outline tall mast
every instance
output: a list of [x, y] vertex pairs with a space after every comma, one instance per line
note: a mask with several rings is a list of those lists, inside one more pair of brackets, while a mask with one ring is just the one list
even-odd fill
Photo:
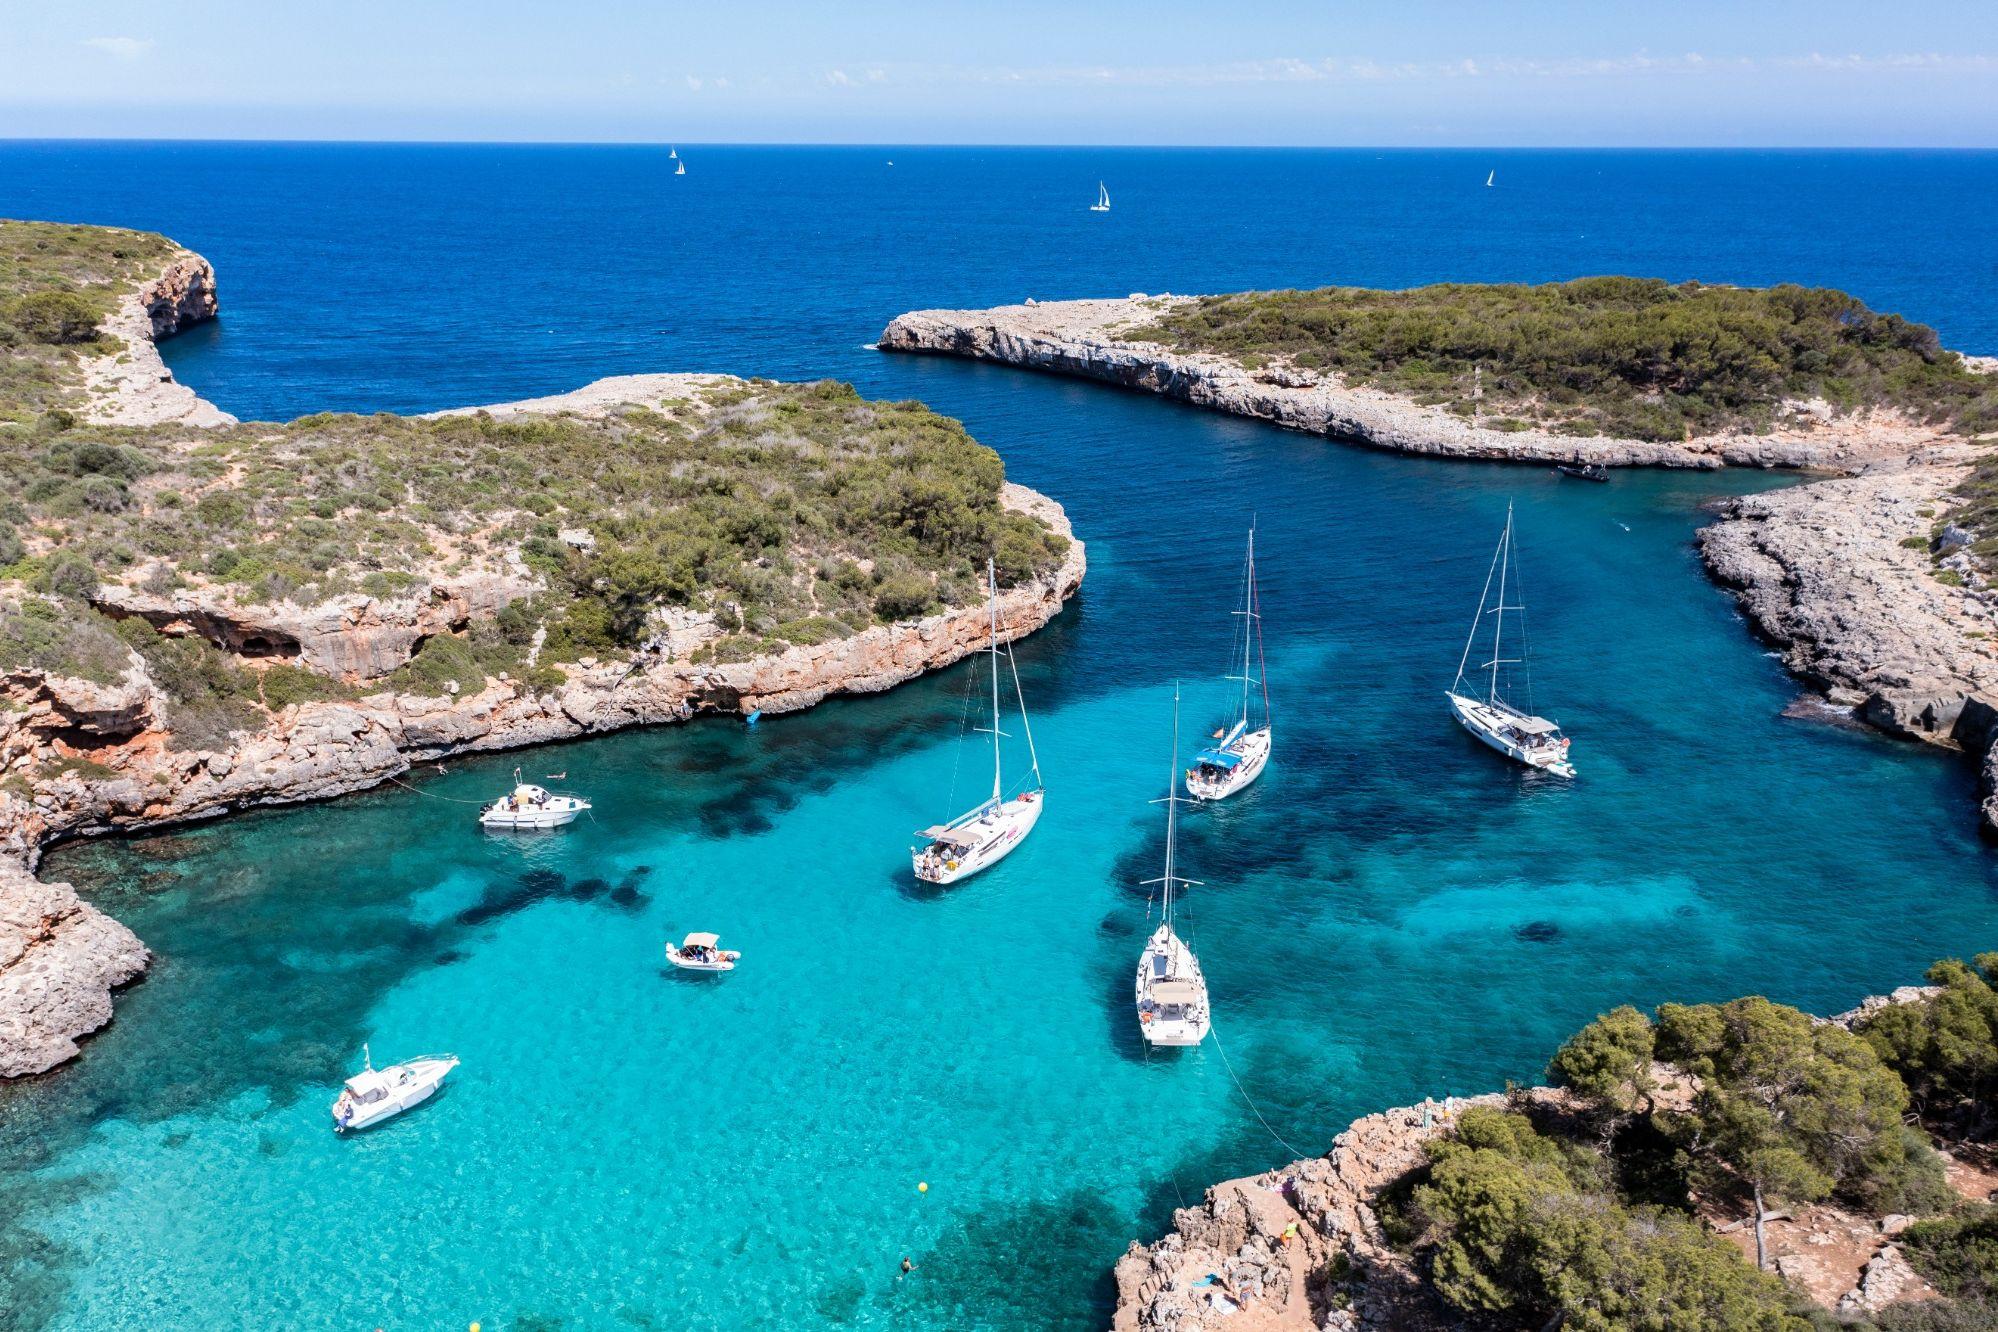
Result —
[[997, 598], [995, 561], [988, 557], [988, 567], [991, 673], [992, 737], [994, 772], [993, 800], [996, 804], [1002, 799], [1001, 753], [1001, 739], [999, 709], [999, 641], [997, 635]]
[[1164, 898], [1163, 915], [1165, 925], [1170, 929], [1173, 917], [1173, 895], [1175, 883], [1175, 855], [1177, 788], [1179, 772], [1178, 757], [1180, 689], [1175, 683], [1172, 754], [1168, 777], [1168, 829], [1164, 875]]
[[1252, 523], [1248, 538], [1244, 599], [1244, 605], [1246, 616], [1243, 635], [1242, 705], [1241, 722], [1243, 730], [1248, 728], [1250, 701], [1251, 637], [1256, 623], [1254, 547], [1254, 527]]
[[1497, 691], [1498, 666], [1502, 657], [1501, 652], [1507, 576], [1509, 569], [1509, 558], [1512, 539], [1513, 505], [1509, 500], [1507, 518], [1501, 542], [1501, 558], [1498, 585], [1498, 604], [1494, 607], [1495, 619], [1493, 656], [1490, 666], [1488, 701], [1496, 703], [1498, 698]]

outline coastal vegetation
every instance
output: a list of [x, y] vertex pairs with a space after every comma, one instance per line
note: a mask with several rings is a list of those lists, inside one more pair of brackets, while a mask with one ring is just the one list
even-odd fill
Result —
[[1499, 429], [1545, 428], [1579, 436], [1607, 435], [1660, 442], [1724, 432], [1764, 432], [1779, 422], [1788, 404], [1819, 401], [1838, 414], [1882, 407], [1970, 434], [1998, 427], [1998, 378], [1973, 372], [1927, 326], [1875, 311], [1844, 291], [1788, 285], [1757, 289], [1623, 277], [1593, 277], [1540, 285], [1447, 283], [1397, 291], [1339, 287], [1216, 295], [1168, 308], [1153, 322], [1127, 331], [1186, 351], [1223, 354], [1256, 369], [1278, 363], [1408, 395]]
[[[1419, 1261], [1439, 1299], [1458, 1314], [1515, 1327], [1796, 1332], [1844, 1327], [1889, 1332], [1934, 1332], [1998, 1324], [1998, 1207], [1960, 1197], [1949, 1185], [1935, 1140], [1974, 1154], [1987, 1153], [1995, 1131], [1993, 1081], [1998, 1079], [1998, 953], [1967, 963], [1945, 959], [1929, 971], [1932, 995], [1879, 1009], [1847, 1029], [1757, 997], [1720, 1004], [1664, 1005], [1652, 1016], [1626, 1006], [1600, 1016], [1561, 1046], [1549, 1069], [1565, 1098], [1514, 1095], [1506, 1107], [1471, 1106], [1428, 1148], [1425, 1163], [1385, 1192], [1381, 1213], [1390, 1238]], [[1766, 1229], [1777, 1215], [1822, 1202], [1854, 1217], [1918, 1217], [1897, 1240], [1908, 1261], [1942, 1298], [1843, 1319], [1816, 1308], [1769, 1269]], [[1754, 1236], [1747, 1252], [1724, 1236], [1731, 1231]]]
[[340, 596], [422, 599], [439, 580], [492, 580], [516, 589], [502, 612], [457, 634], [432, 635], [390, 682], [418, 693], [473, 689], [502, 672], [538, 688], [561, 682], [560, 663], [661, 644], [671, 616], [713, 625], [705, 653], [716, 660], [826, 640], [981, 599], [988, 558], [1006, 587], [1056, 568], [1068, 542], [1041, 521], [1001, 506], [1004, 468], [997, 454], [918, 402], [868, 402], [846, 384], [687, 379], [684, 396], [584, 413], [411, 417], [322, 413], [281, 424], [127, 428], [89, 424], [76, 397], [81, 356], [117, 352], [96, 330], [120, 296], [178, 252], [164, 237], [98, 228], [0, 222], [0, 485], [0, 652], [12, 663], [103, 679], [121, 660], [110, 645], [129, 642], [198, 734], [242, 720], [242, 707], [331, 692], [197, 643], [164, 639], [136, 616], [112, 627], [88, 608], [192, 600], [209, 608], [314, 607]]

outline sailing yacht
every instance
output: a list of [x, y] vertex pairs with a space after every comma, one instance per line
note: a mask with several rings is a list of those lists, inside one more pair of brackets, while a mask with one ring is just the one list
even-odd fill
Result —
[[684, 160], [676, 161], [676, 168], [674, 174], [677, 176], [683, 176], [686, 174]]
[[[1214, 732], [1214, 744], [1196, 754], [1185, 773], [1186, 789], [1194, 798], [1204, 801], [1220, 800], [1248, 786], [1260, 776], [1270, 757], [1272, 734], [1266, 679], [1263, 671], [1260, 605], [1255, 576], [1254, 530], [1252, 526], [1248, 540], [1242, 607], [1236, 614], [1242, 621], [1241, 675], [1228, 677], [1241, 683], [1240, 715], [1230, 726]], [[1261, 698], [1260, 725], [1251, 730], [1253, 702], [1252, 684]]]
[[1018, 678], [1009, 645], [1004, 651], [1012, 676], [1032, 766], [1032, 787], [1011, 798], [1006, 797], [1002, 768], [999, 693], [1001, 643], [998, 635], [996, 573], [992, 562], [988, 560], [988, 582], [990, 597], [990, 670], [992, 717], [993, 784], [990, 798], [949, 822], [920, 831], [925, 844], [912, 850], [913, 871], [920, 880], [947, 886], [993, 865], [1017, 848], [1034, 828], [1044, 807], [1044, 789]]
[[1135, 1000], [1143, 1037], [1149, 1045], [1174, 1047], [1198, 1045], [1208, 1033], [1211, 1025], [1207, 986], [1196, 955], [1174, 930], [1176, 889], [1195, 883], [1175, 875], [1177, 780], [1179, 768], [1179, 694], [1175, 689], [1172, 764], [1166, 798], [1168, 814], [1164, 877], [1145, 882], [1164, 886], [1162, 922], [1146, 942], [1135, 976]]
[[[1515, 706], [1503, 697], [1500, 687], [1502, 666], [1525, 663], [1527, 653], [1524, 630], [1520, 630], [1519, 658], [1505, 658], [1505, 615], [1508, 611], [1523, 615], [1524, 606], [1506, 604], [1509, 581], [1517, 591], [1513, 531], [1513, 510], [1509, 503], [1505, 528], [1494, 554], [1481, 600], [1454, 684], [1445, 694], [1458, 721], [1483, 743], [1521, 763], [1571, 779], [1577, 772], [1568, 759], [1569, 742], [1556, 723]], [[1474, 670], [1488, 673], [1488, 684], [1481, 699], [1466, 689], [1466, 673], [1470, 654], [1482, 635], [1484, 619], [1492, 616], [1491, 658]], [[1493, 597], [1494, 580], [1498, 596]]]
[[1486, 184], [1487, 188], [1493, 187], [1495, 182], [1495, 169], [1488, 173], [1488, 178]]
[[669, 160], [678, 160], [677, 148], [669, 148]]
[[1090, 207], [1090, 211], [1107, 213], [1111, 208], [1110, 199], [1105, 185], [1099, 180], [1099, 194], [1098, 201]]

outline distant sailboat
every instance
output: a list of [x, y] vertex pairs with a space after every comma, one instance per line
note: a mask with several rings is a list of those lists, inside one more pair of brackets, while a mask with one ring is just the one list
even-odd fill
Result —
[[1489, 188], [1494, 186], [1495, 178], [1495, 168], [1487, 174], [1489, 175], [1485, 186]]
[[1190, 1046], [1200, 1044], [1211, 1027], [1208, 990], [1197, 956], [1174, 929], [1176, 889], [1194, 883], [1175, 874], [1177, 783], [1179, 776], [1178, 744], [1179, 696], [1175, 688], [1173, 750], [1167, 795], [1168, 816], [1164, 876], [1147, 884], [1162, 885], [1163, 908], [1161, 924], [1147, 940], [1135, 977], [1135, 1001], [1144, 1040], [1151, 1046]]
[[1111, 204], [1107, 189], [1103, 182], [1099, 181], [1099, 197], [1097, 203], [1091, 206], [1090, 211], [1097, 212], [1108, 212], [1111, 208]]
[[676, 162], [675, 176], [684, 176], [686, 173], [684, 160]]
[[[1500, 688], [1501, 666], [1524, 663], [1527, 654], [1523, 630], [1520, 635], [1519, 658], [1503, 658], [1506, 645], [1504, 616], [1507, 611], [1523, 614], [1523, 604], [1507, 605], [1508, 583], [1517, 594], [1513, 536], [1513, 513], [1509, 504], [1506, 525], [1492, 560], [1484, 593], [1453, 685], [1445, 694], [1458, 721], [1484, 744], [1523, 764], [1572, 779], [1577, 773], [1568, 758], [1569, 740], [1563, 737], [1557, 724], [1515, 706], [1503, 697]], [[1474, 697], [1464, 689], [1469, 655], [1479, 639], [1487, 615], [1493, 617], [1491, 658], [1476, 670], [1490, 672], [1484, 698]]]
[[[1253, 783], [1265, 768], [1271, 753], [1272, 730], [1266, 680], [1262, 662], [1262, 640], [1260, 606], [1255, 574], [1254, 527], [1248, 537], [1242, 607], [1236, 614], [1242, 619], [1242, 643], [1239, 675], [1229, 677], [1241, 683], [1240, 712], [1232, 725], [1214, 734], [1215, 743], [1197, 753], [1185, 774], [1187, 791], [1199, 801], [1220, 800]], [[1255, 692], [1261, 695], [1261, 717], [1254, 716]]]
[[669, 160], [678, 160], [677, 149], [675, 148], [669, 148]]
[[[949, 885], [989, 867], [1019, 847], [1036, 824], [1044, 808], [1044, 789], [1016, 668], [1013, 677], [1032, 769], [1032, 786], [1011, 799], [1006, 798], [1001, 761], [1000, 696], [999, 684], [1001, 644], [998, 637], [996, 572], [988, 560], [988, 581], [990, 598], [991, 728], [994, 770], [991, 796], [973, 809], [946, 823], [920, 831], [925, 844], [912, 850], [913, 871], [918, 878], [939, 885]], [[1004, 648], [1010, 666], [1010, 646]]]

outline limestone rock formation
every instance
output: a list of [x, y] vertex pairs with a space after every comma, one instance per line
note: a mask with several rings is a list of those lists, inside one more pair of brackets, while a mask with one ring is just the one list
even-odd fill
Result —
[[1342, 382], [1338, 377], [1281, 365], [1252, 370], [1226, 356], [1180, 352], [1144, 338], [1144, 327], [1167, 309], [1197, 298], [1134, 295], [1128, 298], [1045, 302], [980, 310], [929, 310], [904, 313], [889, 323], [878, 343], [883, 350], [948, 354], [1103, 381], [1305, 431], [1392, 451], [1435, 456], [1520, 461], [1584, 461], [1611, 466], [1719, 467], [1852, 467], [1877, 458], [1899, 457], [1942, 437], [1936, 429], [1886, 415], [1827, 423], [1801, 411], [1792, 422], [1765, 435], [1725, 434], [1664, 443], [1605, 437], [1580, 438], [1537, 430], [1505, 431], [1489, 428], [1398, 394]]

